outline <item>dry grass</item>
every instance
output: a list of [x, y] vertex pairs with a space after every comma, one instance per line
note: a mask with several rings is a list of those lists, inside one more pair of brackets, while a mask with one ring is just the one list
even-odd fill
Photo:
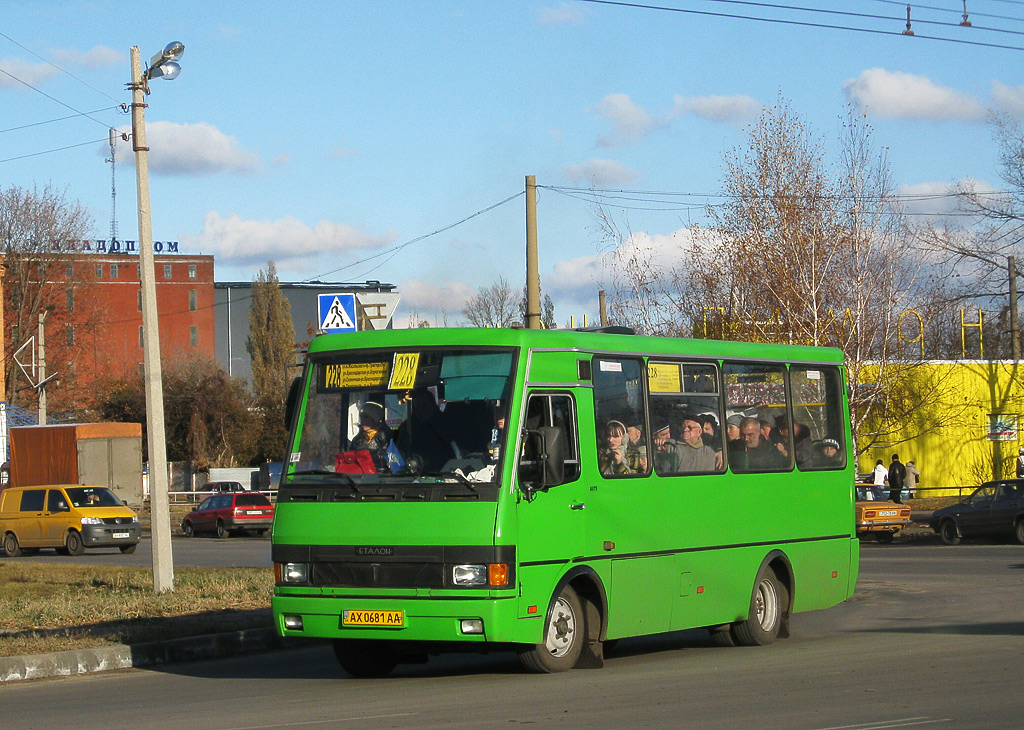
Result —
[[271, 626], [270, 600], [273, 588], [273, 573], [267, 569], [178, 568], [175, 572], [175, 592], [159, 595], [153, 593], [152, 569], [105, 566], [34, 565], [0, 562], [0, 656], [13, 656], [155, 640]]

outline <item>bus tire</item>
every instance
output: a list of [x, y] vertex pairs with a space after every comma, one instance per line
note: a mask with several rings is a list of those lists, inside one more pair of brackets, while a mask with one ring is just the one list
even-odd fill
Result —
[[960, 543], [960, 536], [955, 521], [951, 520], [944, 520], [940, 526], [940, 537], [943, 543], [950, 545], [956, 545]]
[[397, 660], [394, 653], [388, 644], [383, 641], [348, 639], [333, 639], [333, 647], [335, 656], [341, 668], [353, 678], [381, 678], [387, 676], [397, 665]]
[[750, 603], [748, 618], [733, 624], [731, 630], [732, 637], [739, 646], [760, 646], [772, 643], [778, 635], [788, 606], [788, 592], [771, 567], [765, 567], [754, 586]]
[[708, 628], [710, 638], [712, 645], [722, 647], [735, 647], [737, 644], [731, 633], [731, 625], [727, 624], [723, 626], [716, 626]]
[[583, 609], [579, 597], [571, 586], [565, 585], [553, 601], [547, 613], [544, 643], [524, 646], [518, 650], [519, 660], [527, 670], [536, 673], [556, 673], [570, 670], [577, 665], [587, 635]]

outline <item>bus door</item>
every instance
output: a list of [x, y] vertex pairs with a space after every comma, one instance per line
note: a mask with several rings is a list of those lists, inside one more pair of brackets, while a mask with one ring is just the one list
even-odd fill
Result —
[[518, 509], [519, 533], [518, 555], [524, 585], [531, 575], [563, 573], [570, 561], [581, 556], [585, 534], [586, 498], [580, 479], [579, 444], [575, 396], [565, 391], [532, 390], [528, 395], [523, 430], [528, 433], [541, 427], [553, 427], [562, 432], [566, 456], [562, 483], [537, 490], [537, 460], [527, 436], [520, 456], [518, 485], [522, 495]]

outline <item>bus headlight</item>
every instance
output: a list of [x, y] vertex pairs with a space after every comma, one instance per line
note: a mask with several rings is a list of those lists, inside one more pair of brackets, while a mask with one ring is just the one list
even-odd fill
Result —
[[453, 580], [455, 585], [462, 586], [478, 586], [487, 585], [488, 579], [488, 565], [457, 565], [453, 567]]
[[458, 586], [485, 586], [500, 587], [508, 585], [508, 564], [474, 564], [472, 565], [457, 565], [453, 567], [453, 583]]
[[308, 565], [305, 563], [275, 563], [276, 577], [278, 583], [295, 584], [303, 584], [308, 582]]

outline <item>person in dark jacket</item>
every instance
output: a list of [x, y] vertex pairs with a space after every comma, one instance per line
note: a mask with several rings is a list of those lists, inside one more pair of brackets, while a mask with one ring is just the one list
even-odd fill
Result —
[[386, 424], [384, 408], [381, 404], [373, 401], [366, 401], [359, 410], [360, 430], [353, 439], [350, 446], [352, 451], [365, 450], [369, 451], [378, 472], [382, 473], [388, 471], [387, 460], [387, 449], [392, 437], [390, 430]]
[[901, 504], [901, 494], [906, 478], [906, 468], [899, 460], [898, 454], [893, 454], [891, 463], [888, 471], [889, 493], [889, 499], [897, 504]]

